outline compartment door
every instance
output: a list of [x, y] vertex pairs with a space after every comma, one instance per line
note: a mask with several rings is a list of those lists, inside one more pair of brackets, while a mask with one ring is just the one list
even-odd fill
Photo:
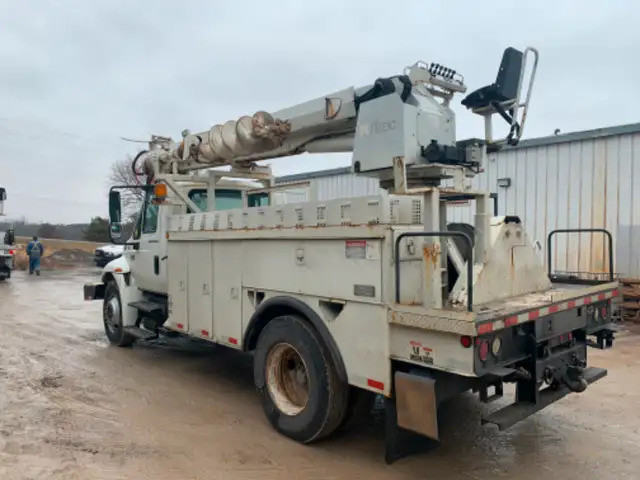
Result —
[[240, 348], [242, 341], [242, 302], [246, 300], [242, 298], [242, 280], [243, 264], [246, 256], [243, 242], [233, 241], [217, 241], [212, 243], [213, 247], [215, 267], [214, 274], [214, 294], [215, 298], [214, 311], [216, 338], [217, 342], [236, 348]]
[[213, 338], [213, 281], [213, 266], [211, 250], [212, 248], [212, 243], [208, 241], [201, 241], [199, 242], [190, 242], [188, 253], [188, 287], [189, 319], [189, 331], [192, 335], [207, 338]]
[[189, 246], [187, 243], [179, 242], [169, 242], [167, 254], [168, 292], [168, 318], [166, 324], [167, 328], [186, 332], [188, 329], [188, 309], [187, 286], [187, 253]]

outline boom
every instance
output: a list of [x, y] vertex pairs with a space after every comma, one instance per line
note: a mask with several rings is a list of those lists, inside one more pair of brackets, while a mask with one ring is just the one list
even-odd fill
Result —
[[[393, 167], [393, 158], [401, 157], [405, 167], [423, 164], [437, 164], [462, 165], [471, 169], [479, 163], [469, 157], [466, 146], [457, 145], [455, 137], [455, 116], [449, 105], [454, 94], [467, 92], [463, 77], [454, 70], [438, 64], [419, 62], [404, 70], [402, 75], [378, 79], [373, 84], [357, 88], [351, 87], [272, 113], [263, 111], [213, 126], [207, 131], [196, 133], [184, 130], [182, 142], [176, 145], [169, 139], [156, 137], [145, 163], [156, 173], [172, 173], [230, 165], [236, 169], [251, 168], [256, 161], [305, 153], [353, 152], [353, 171], [385, 177]], [[517, 144], [522, 132], [537, 63], [537, 50], [529, 48], [523, 53], [509, 47], [505, 52], [496, 82], [469, 95], [462, 103], [485, 118], [485, 143], [497, 147], [506, 143]], [[497, 112], [511, 125], [509, 137], [499, 140], [492, 139], [491, 118]], [[535, 57], [525, 102], [519, 101], [525, 64], [529, 52]]]

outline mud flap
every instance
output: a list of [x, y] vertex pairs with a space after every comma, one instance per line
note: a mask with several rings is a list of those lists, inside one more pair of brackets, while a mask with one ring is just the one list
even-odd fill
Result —
[[435, 380], [427, 377], [401, 372], [395, 372], [394, 398], [385, 398], [385, 428], [386, 442], [385, 461], [389, 464], [408, 455], [416, 453], [423, 453], [436, 447], [439, 441], [437, 414], [437, 403], [435, 391]]
[[104, 299], [105, 287], [105, 283], [101, 283], [97, 284], [84, 284], [84, 299], [87, 301], [93, 300]]

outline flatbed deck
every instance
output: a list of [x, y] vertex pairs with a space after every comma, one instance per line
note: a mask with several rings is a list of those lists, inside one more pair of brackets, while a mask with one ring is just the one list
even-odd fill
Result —
[[474, 336], [536, 319], [552, 313], [610, 299], [619, 295], [617, 281], [595, 285], [573, 284], [555, 284], [552, 289], [542, 292], [536, 292], [474, 306], [472, 313], [462, 307], [450, 309], [427, 309], [421, 306], [396, 304], [391, 307], [389, 313], [389, 323], [398, 325]]

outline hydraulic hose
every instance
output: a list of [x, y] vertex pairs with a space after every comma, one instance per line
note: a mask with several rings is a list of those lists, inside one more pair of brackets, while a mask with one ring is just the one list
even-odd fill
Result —
[[132, 162], [132, 170], [134, 174], [136, 177], [141, 176], [142, 176], [146, 173], [137, 171], [136, 167], [137, 163], [141, 156], [149, 152], [146, 150], [142, 150], [135, 156]]

